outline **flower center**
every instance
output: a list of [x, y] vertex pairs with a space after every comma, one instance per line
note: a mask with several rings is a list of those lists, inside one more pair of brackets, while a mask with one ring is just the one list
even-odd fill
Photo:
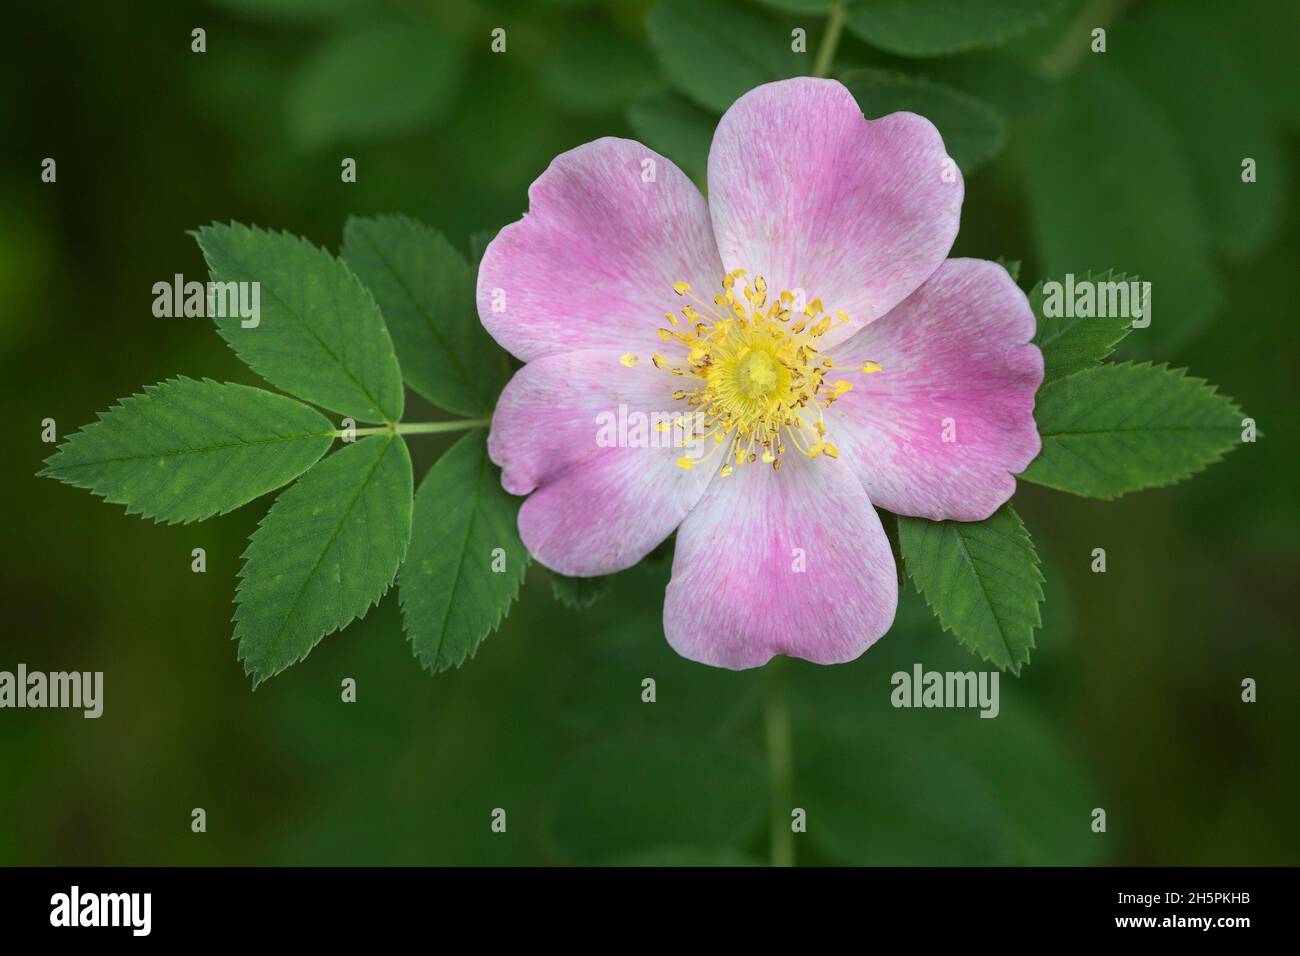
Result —
[[[835, 364], [817, 349], [818, 340], [835, 324], [849, 321], [845, 313], [826, 314], [819, 298], [805, 304], [793, 291], [785, 290], [769, 302], [766, 283], [762, 275], [747, 283], [743, 269], [725, 275], [720, 293], [707, 303], [695, 296], [688, 282], [674, 282], [674, 292], [692, 301], [677, 314], [665, 313], [670, 327], [658, 330], [667, 350], [683, 352], [676, 360], [656, 352], [653, 365], [685, 380], [692, 386], [675, 390], [672, 397], [685, 403], [693, 414], [692, 436], [712, 445], [705, 455], [678, 457], [677, 465], [689, 471], [723, 447], [727, 460], [720, 472], [725, 478], [737, 467], [760, 460], [780, 471], [782, 457], [792, 448], [812, 459], [823, 453], [838, 458], [838, 450], [826, 437], [824, 410], [853, 386], [844, 378], [827, 385], [823, 379]], [[880, 371], [880, 365], [867, 360], [845, 368], [866, 373]], [[623, 365], [635, 366], [638, 357], [625, 354]]]

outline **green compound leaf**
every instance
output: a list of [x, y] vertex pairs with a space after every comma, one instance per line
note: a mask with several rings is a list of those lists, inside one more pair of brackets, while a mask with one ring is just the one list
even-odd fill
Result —
[[[1060, 276], [1117, 265], [1151, 282], [1156, 294], [1149, 327], [1137, 329], [1124, 344], [1125, 349], [1140, 349], [1146, 355], [1167, 354], [1205, 329], [1221, 298], [1221, 278], [1216, 272], [1187, 152], [1178, 143], [1159, 108], [1109, 62], [1106, 55], [1090, 56], [1089, 65], [1060, 84], [1060, 103], [1039, 122], [1025, 127], [1025, 183], [1042, 276]], [[1123, 211], [1124, 228], [1117, 228], [1116, 211]], [[1224, 175], [1239, 177], [1240, 168], [1224, 170]]]
[[438, 231], [402, 215], [349, 219], [345, 227], [342, 258], [368, 288], [379, 305], [397, 351], [404, 379], [411, 388], [441, 408], [465, 415], [489, 414], [510, 372], [504, 353], [485, 331], [476, 314], [472, 269], [463, 257]]
[[[1116, 24], [1109, 39], [1113, 49], [1124, 49], [1123, 68], [1162, 109], [1188, 161], [1214, 242], [1224, 254], [1240, 259], [1258, 254], [1281, 224], [1287, 176], [1267, 172], [1286, 169], [1285, 155], [1266, 110], [1255, 105], [1266, 96], [1262, 84], [1252, 82], [1248, 72], [1257, 48], [1241, 48], [1233, 42], [1232, 30], [1207, 10], [1203, 17], [1193, 4], [1149, 4], [1136, 7]], [[1257, 180], [1249, 183], [1242, 181], [1242, 160], [1248, 156], [1257, 162]], [[1252, 10], [1252, 17], [1265, 17], [1262, 11]], [[1229, 19], [1248, 19], [1238, 13]]]
[[792, 52], [790, 32], [762, 10], [739, 0], [657, 0], [647, 19], [648, 38], [663, 67], [675, 85], [702, 106], [720, 113], [754, 86], [806, 73], [810, 57]]
[[1037, 320], [1037, 331], [1033, 341], [1042, 351], [1044, 362], [1044, 384], [1098, 364], [1112, 353], [1116, 345], [1132, 329], [1131, 309], [1111, 308], [1111, 302], [1117, 301], [1122, 291], [1132, 303], [1131, 287], [1125, 292], [1120, 285], [1139, 281], [1136, 277], [1109, 270], [1097, 273], [1086, 272], [1074, 280], [1074, 288], [1079, 288], [1079, 282], [1092, 283], [1098, 303], [1105, 299], [1107, 316], [1069, 316], [1062, 313], [1076, 310], [1064, 308], [1067, 292], [1063, 279], [1050, 280], [1060, 282], [1059, 303], [1052, 306], [1053, 316], [1046, 315], [1046, 296], [1043, 282], [1039, 282], [1029, 293], [1028, 298]]
[[627, 109], [628, 123], [640, 139], [675, 163], [700, 185], [706, 181], [707, 161], [713, 135], [718, 122], [717, 116], [701, 108], [672, 90], [661, 89], [647, 92], [632, 102]]
[[260, 318], [255, 326], [245, 328], [239, 314], [214, 318], [219, 332], [245, 363], [274, 385], [305, 400], [363, 422], [397, 422], [404, 406], [401, 373], [381, 311], [368, 291], [343, 263], [305, 239], [233, 223], [208, 225], [194, 232], [214, 282], [259, 282]]
[[1027, 480], [1083, 496], [1111, 499], [1131, 491], [1174, 484], [1205, 468], [1240, 442], [1243, 417], [1238, 405], [1202, 380], [1162, 365], [1119, 363], [1089, 368], [1044, 386], [1037, 395], [1035, 414], [1043, 450], [1020, 477]]
[[586, 577], [570, 577], [551, 572], [551, 579], [553, 594], [556, 600], [572, 610], [586, 610], [607, 596], [610, 590], [612, 576]]
[[981, 100], [946, 86], [900, 74], [868, 69], [847, 71], [842, 79], [869, 120], [900, 111], [917, 113], [933, 122], [941, 134], [949, 154], [964, 173], [970, 173], [1002, 150], [1005, 137], [1005, 123], [1000, 114]]
[[88, 490], [111, 503], [127, 505], [127, 512], [167, 523], [192, 522], [230, 511], [298, 477], [321, 457], [333, 441], [334, 427], [321, 413], [290, 398], [243, 385], [179, 377], [149, 387], [99, 415], [99, 420], [70, 435], [47, 461], [40, 474]]
[[300, 143], [310, 147], [326, 146], [345, 137], [367, 139], [395, 135], [432, 124], [449, 110], [459, 86], [464, 61], [457, 42], [445, 31], [424, 19], [398, 17], [338, 31], [324, 40], [303, 65], [287, 98], [290, 125]]
[[847, 25], [858, 36], [881, 49], [907, 56], [936, 56], [998, 45], [1049, 21], [1063, 10], [1067, 0], [854, 0], [847, 9]]
[[1039, 604], [1043, 598], [1039, 561], [1030, 536], [1009, 502], [983, 522], [934, 521], [900, 516], [898, 520], [900, 543], [908, 574], [945, 629], [953, 633], [960, 643], [997, 667], [1018, 673], [1021, 665], [1028, 662], [1034, 643], [1034, 631], [1041, 623]]
[[237, 588], [234, 637], [239, 641], [239, 657], [257, 685], [306, 657], [322, 638], [364, 615], [387, 591], [405, 555], [411, 534], [413, 481], [410, 458], [402, 438], [392, 435], [375, 435], [345, 446], [319, 464], [279, 497], [250, 539]]
[[430, 470], [417, 491], [410, 555], [402, 571], [399, 588], [405, 631], [422, 666], [434, 674], [458, 666], [474, 655], [484, 638], [496, 629], [517, 595], [529, 560], [516, 528], [519, 501], [501, 488], [499, 472], [488, 458], [484, 430], [466, 433]]

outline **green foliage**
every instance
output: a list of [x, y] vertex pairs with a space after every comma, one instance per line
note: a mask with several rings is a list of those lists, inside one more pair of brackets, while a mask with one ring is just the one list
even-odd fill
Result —
[[627, 115], [628, 123], [639, 138], [674, 162], [698, 184], [705, 185], [709, 150], [718, 121], [717, 116], [701, 108], [672, 90], [661, 89], [648, 91], [630, 104]]
[[[1062, 315], [1047, 316], [1044, 310], [1045, 298], [1043, 282], [1039, 282], [1027, 296], [1037, 321], [1037, 331], [1033, 341], [1042, 351], [1044, 362], [1044, 384], [1079, 370], [1097, 365], [1114, 351], [1114, 347], [1131, 329], [1133, 319], [1120, 315], [1083, 317]], [[1096, 274], [1086, 273], [1076, 278], [1076, 284], [1081, 281], [1100, 283], [1112, 282], [1123, 283], [1137, 281], [1137, 277], [1108, 270]]]
[[[1244, 54], [1239, 64], [1244, 74], [1251, 81], [1250, 104], [1259, 103], [1274, 122], [1284, 125], [1293, 131], [1300, 130], [1300, 98], [1295, 95], [1297, 79], [1297, 62], [1295, 52], [1300, 46], [1300, 18], [1293, 0], [1253, 0], [1247, 16], [1242, 7], [1217, 0], [1183, 0], [1178, 7], [1193, 12], [1198, 24], [1217, 40], [1230, 44]], [[1211, 74], [1210, 80], [1220, 82], [1220, 76]], [[1162, 55], [1171, 57], [1167, 48]]]
[[610, 590], [611, 576], [585, 577], [571, 577], [551, 572], [551, 579], [553, 594], [556, 600], [573, 610], [585, 610], [607, 596]]
[[358, 29], [345, 29], [325, 39], [304, 64], [290, 91], [288, 109], [291, 125], [301, 143], [315, 148], [349, 137], [388, 136], [433, 123], [451, 107], [463, 69], [460, 48], [450, 36], [427, 21], [413, 18], [370, 22]]
[[[489, 461], [484, 432], [479, 429], [462, 437], [433, 467], [421, 483], [416, 499], [409, 560], [402, 570], [399, 591], [405, 629], [414, 653], [424, 667], [434, 673], [458, 666], [474, 655], [484, 638], [496, 629], [515, 599], [529, 560], [516, 529], [519, 500], [502, 490], [498, 469]], [[500, 571], [493, 565], [497, 560], [505, 562]]]
[[1034, 644], [1034, 631], [1041, 623], [1039, 605], [1043, 597], [1039, 560], [1029, 535], [1018, 515], [1008, 502], [984, 522], [935, 521], [899, 516], [899, 540], [908, 574], [944, 627], [955, 635], [963, 645], [998, 667], [1016, 672], [1027, 662]]
[[643, 88], [655, 80], [655, 65], [645, 48], [627, 35], [607, 28], [566, 28], [541, 66], [541, 82], [549, 97], [566, 110], [580, 114], [616, 113]]
[[835, 0], [760, 0], [763, 4], [777, 10], [789, 13], [800, 14], [818, 14], [823, 15], [829, 12]]
[[410, 457], [401, 436], [377, 435], [363, 438], [333, 454], [280, 495], [249, 541], [236, 595], [235, 632], [241, 660], [256, 685], [306, 657], [321, 639], [360, 617], [386, 593], [406, 553], [412, 525], [412, 475]]
[[298, 477], [323, 455], [333, 441], [334, 427], [320, 413], [290, 398], [242, 385], [179, 377], [145, 388], [144, 393], [128, 397], [64, 441], [39, 473], [90, 491], [109, 502], [126, 505], [128, 512], [168, 523], [197, 521], [230, 511]]
[[915, 710], [890, 707], [891, 671], [911, 677], [915, 662], [924, 659], [926, 669], [961, 671], [960, 661], [929, 651], [922, 634], [909, 630], [889, 661], [866, 659], [891, 652], [884, 646], [865, 655], [862, 662], [838, 668], [799, 668], [792, 692], [796, 791], [809, 819], [807, 839], [831, 862], [858, 865], [1007, 865], [1084, 864], [1094, 861], [1101, 848], [1086, 826], [1087, 814], [1096, 804], [1096, 788], [1070, 743], [1047, 722], [1019, 682], [1000, 681], [1000, 711], [996, 719], [980, 719], [972, 709]]
[[233, 224], [204, 226], [195, 233], [214, 282], [260, 282], [260, 323], [246, 329], [238, 315], [214, 319], [219, 332], [250, 367], [274, 385], [308, 401], [364, 422], [397, 422], [404, 408], [401, 373], [384, 320], [373, 298], [343, 263], [301, 237]]
[[372, 0], [214, 0], [214, 5], [239, 15], [289, 23], [312, 23], [334, 19], [350, 14], [354, 14], [372, 2]]
[[741, 846], [758, 831], [765, 806], [762, 760], [751, 747], [717, 740], [698, 733], [683, 735], [630, 736], [600, 741], [575, 755], [560, 771], [547, 799], [546, 834], [566, 860], [583, 863], [618, 863], [634, 854], [659, 852], [663, 846], [678, 854], [716, 852], [716, 848]]
[[[1028, 128], [1025, 180], [1042, 273], [1053, 277], [1122, 263], [1125, 271], [1141, 275], [1155, 290], [1151, 325], [1127, 340], [1145, 353], [1167, 351], [1201, 331], [1220, 299], [1220, 283], [1209, 256], [1209, 242], [1187, 158], [1163, 116], [1146, 95], [1102, 61], [1068, 79], [1061, 87], [1062, 101], [1043, 123]], [[1223, 175], [1237, 176], [1230, 168]]]
[[379, 305], [397, 353], [406, 384], [439, 407], [466, 415], [489, 414], [510, 372], [504, 354], [479, 323], [475, 304], [474, 281], [469, 264], [438, 231], [402, 215], [367, 218], [350, 217], [345, 228], [342, 258], [367, 287]]
[[1054, 90], [1047, 80], [1029, 64], [1009, 57], [999, 52], [976, 52], [917, 64], [925, 77], [978, 98], [1007, 119], [1013, 121], [1037, 116], [1050, 108]]
[[997, 45], [1049, 21], [1065, 8], [1067, 0], [851, 0], [847, 15], [848, 28], [868, 42], [884, 50], [907, 56], [936, 56]]
[[[1224, 31], [1216, 29], [1212, 17], [1195, 16], [1191, 10], [1167, 4], [1151, 4], [1139, 6], [1113, 29], [1111, 41], [1125, 48], [1124, 70], [1147, 90], [1167, 118], [1188, 163], [1205, 214], [1211, 238], [1220, 251], [1236, 259], [1256, 255], [1276, 231], [1283, 211], [1283, 187], [1287, 178], [1281, 145], [1265, 110], [1248, 108], [1256, 98], [1244, 61], [1253, 51], [1240, 49]], [[1257, 162], [1257, 180], [1249, 184], [1242, 180], [1242, 160], [1248, 156]], [[1164, 55], [1171, 44], [1182, 52], [1177, 57]]]
[[1203, 469], [1240, 443], [1243, 415], [1235, 403], [1201, 379], [1185, 376], [1185, 370], [1147, 364], [1118, 363], [1088, 368], [1045, 385], [1037, 395], [1035, 413], [1043, 450], [1022, 475], [1024, 479], [1080, 495], [1108, 499], [1136, 490], [1173, 484]]
[[942, 85], [901, 74], [877, 70], [850, 70], [841, 79], [852, 93], [868, 119], [874, 119], [898, 111], [917, 113], [933, 122], [942, 135], [949, 154], [965, 174], [969, 173], [992, 158], [1001, 150], [1005, 136], [1005, 123], [998, 113], [979, 99]]
[[809, 56], [793, 53], [789, 33], [762, 10], [739, 0], [657, 0], [647, 19], [648, 38], [665, 71], [682, 91], [705, 108], [721, 113], [752, 87], [806, 72]]

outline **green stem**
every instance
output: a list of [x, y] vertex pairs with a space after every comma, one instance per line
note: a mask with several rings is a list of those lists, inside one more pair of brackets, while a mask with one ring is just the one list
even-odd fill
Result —
[[1067, 27], [1056, 47], [1041, 59], [1039, 65], [1040, 73], [1048, 79], [1059, 80], [1076, 69], [1091, 49], [1091, 34], [1094, 29], [1107, 27], [1129, 4], [1132, 0], [1089, 0]]
[[846, 0], [835, 0], [830, 10], [825, 34], [818, 49], [814, 63], [813, 76], [818, 77], [827, 77], [841, 37], [846, 15]]
[[792, 867], [795, 861], [794, 833], [790, 826], [793, 797], [792, 774], [792, 749], [789, 711], [785, 696], [784, 681], [785, 663], [783, 658], [775, 657], [765, 668], [764, 716], [767, 748], [769, 785], [771, 797], [770, 820], [771, 866]]
[[[383, 434], [429, 434], [450, 432], [488, 426], [491, 422], [491, 417], [484, 418], [438, 422], [402, 423], [354, 429], [352, 433], [358, 437], [363, 436]], [[334, 431], [334, 437], [343, 437], [344, 431]]]

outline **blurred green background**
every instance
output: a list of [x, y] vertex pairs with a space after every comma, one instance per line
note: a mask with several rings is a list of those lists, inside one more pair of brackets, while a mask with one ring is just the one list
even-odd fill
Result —
[[[666, 646], [659, 623], [667, 566], [652, 563], [619, 576], [612, 596], [582, 612], [555, 603], [546, 571], [534, 565], [513, 614], [464, 669], [430, 678], [403, 641], [394, 597], [253, 694], [236, 658], [229, 625], [239, 553], [269, 501], [190, 527], [158, 527], [35, 474], [51, 448], [38, 440], [46, 416], [66, 435], [122, 396], [177, 373], [258, 384], [203, 320], [153, 318], [151, 285], [176, 273], [203, 278], [202, 258], [186, 229], [229, 218], [289, 230], [337, 250], [346, 215], [402, 211], [441, 228], [458, 246], [521, 215], [528, 186], [556, 153], [606, 134], [641, 137], [698, 176], [719, 108], [753, 83], [812, 68], [827, 2], [381, 2], [377, 0], [158, 2], [31, 5], [5, 22], [0, 191], [0, 372], [12, 441], [4, 454], [4, 618], [0, 668], [104, 670], [105, 716], [93, 721], [69, 711], [0, 711], [0, 864], [431, 864], [763, 861], [767, 854], [761, 672], [728, 673], [681, 661]], [[889, 676], [898, 669], [974, 669], [980, 665], [935, 624], [909, 584], [893, 632], [851, 666], [788, 666], [795, 753], [794, 803], [808, 810], [808, 832], [796, 838], [800, 863], [1292, 864], [1300, 862], [1296, 447], [1300, 133], [1296, 3], [1002, 1], [1013, 36], [953, 38], [952, 17], [924, 20], [931, 0], [853, 2], [833, 72], [850, 72], [867, 115], [925, 102], [969, 175], [958, 254], [1022, 261], [1022, 286], [1072, 270], [1116, 268], [1154, 281], [1154, 325], [1126, 341], [1127, 354], [1169, 360], [1215, 382], [1257, 420], [1263, 437], [1184, 485], [1096, 503], [1024, 485], [1016, 500], [1044, 561], [1047, 596], [1037, 652], [1019, 678], [1003, 675], [1001, 714], [891, 709]], [[444, 445], [413, 440], [418, 479]], [[1106, 54], [1087, 50], [1092, 23], [1108, 27]], [[1089, 573], [1092, 548], [1107, 548], [1108, 574]], [[808, 54], [789, 53], [792, 28], [807, 29]], [[1241, 158], [1258, 160], [1258, 183], [1241, 183]], [[357, 159], [358, 183], [340, 182], [342, 157]], [[190, 573], [193, 547], [207, 549], [208, 573]], [[1242, 678], [1258, 680], [1258, 703], [1240, 702]], [[657, 679], [658, 703], [640, 702], [642, 678]], [[340, 702], [342, 678], [358, 681], [358, 703]], [[488, 830], [495, 807], [508, 810], [507, 834]], [[190, 832], [191, 808], [207, 810], [207, 833]], [[57, 158], [57, 184], [38, 178], [45, 156]], [[1090, 832], [1092, 808], [1107, 809], [1107, 833]], [[190, 52], [194, 27], [206, 29], [207, 53]], [[507, 52], [488, 50], [495, 27], [507, 30]]]

